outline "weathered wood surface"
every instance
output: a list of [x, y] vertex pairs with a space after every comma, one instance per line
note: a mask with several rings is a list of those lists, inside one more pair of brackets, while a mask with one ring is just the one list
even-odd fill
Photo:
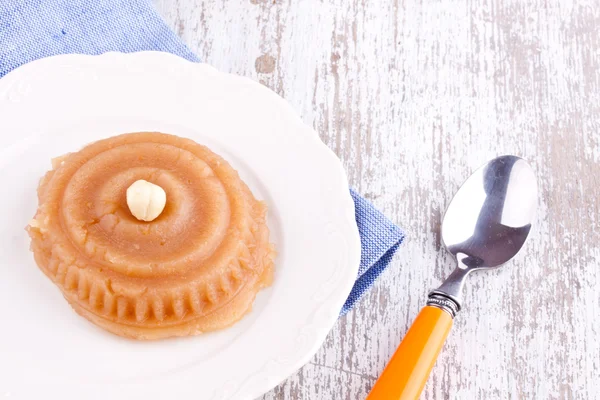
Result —
[[451, 272], [451, 260], [440, 250], [439, 227], [441, 215], [452, 194], [473, 169], [498, 154], [513, 153], [526, 157], [537, 169], [541, 192], [539, 222], [533, 238], [517, 261], [495, 272], [473, 276], [467, 289], [465, 304], [425, 390], [423, 399], [600, 399], [600, 5], [599, 1], [530, 0], [457, 0], [453, 1], [365, 0], [154, 0], [161, 14], [202, 59], [220, 69], [254, 78], [284, 96], [344, 162], [352, 185], [408, 231], [410, 236], [391, 266], [355, 310], [339, 321], [314, 360], [262, 399], [363, 399], [425, 300], [427, 292]]

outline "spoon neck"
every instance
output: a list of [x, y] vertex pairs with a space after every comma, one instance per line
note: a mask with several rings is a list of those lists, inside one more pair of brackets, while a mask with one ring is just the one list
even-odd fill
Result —
[[427, 305], [437, 306], [448, 312], [454, 317], [462, 307], [462, 293], [466, 279], [471, 270], [459, 261], [458, 262], [458, 266], [442, 284], [440, 287], [430, 292]]

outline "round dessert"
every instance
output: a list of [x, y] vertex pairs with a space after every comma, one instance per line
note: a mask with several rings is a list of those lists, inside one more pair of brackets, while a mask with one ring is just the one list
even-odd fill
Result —
[[27, 229], [31, 238], [31, 247], [38, 266], [59, 288], [74, 309], [95, 324], [115, 334], [138, 339], [153, 339], [196, 334], [229, 326], [249, 311], [257, 292], [271, 283], [275, 251], [269, 240], [265, 204], [257, 200], [235, 170], [222, 158], [207, 148], [190, 140], [162, 133], [130, 133], [99, 141], [53, 161], [53, 169], [42, 178], [38, 189], [39, 209]]

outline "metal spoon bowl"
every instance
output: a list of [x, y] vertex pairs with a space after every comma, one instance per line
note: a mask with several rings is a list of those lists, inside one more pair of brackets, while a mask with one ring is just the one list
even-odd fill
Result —
[[520, 251], [529, 235], [537, 208], [537, 185], [534, 172], [526, 161], [518, 157], [509, 155], [496, 158], [474, 172], [458, 191], [446, 210], [441, 231], [443, 244], [456, 258], [458, 265], [456, 269], [440, 287], [430, 293], [448, 297], [457, 303], [457, 312], [461, 305], [461, 295], [466, 277], [471, 271], [498, 267], [512, 259]]

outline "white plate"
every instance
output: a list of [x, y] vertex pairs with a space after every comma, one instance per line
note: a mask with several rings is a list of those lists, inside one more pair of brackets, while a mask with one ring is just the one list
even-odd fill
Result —
[[[360, 241], [354, 217], [354, 207], [341, 163], [284, 100], [260, 84], [164, 53], [146, 52], [127, 55], [114, 52], [100, 56], [67, 55], [44, 59], [25, 65], [0, 80], [0, 222], [0, 397], [21, 398], [51, 398], [59, 393], [67, 398], [158, 399], [172, 398], [217, 399], [252, 399], [275, 386], [309, 360], [326, 337], [352, 287], [360, 260]], [[194, 139], [224, 156], [240, 173], [257, 197], [269, 203], [269, 225], [278, 251], [274, 285], [259, 294], [252, 312], [232, 328], [196, 337], [149, 342], [138, 342], [110, 335], [74, 313], [55, 286], [35, 266], [24, 229], [37, 207], [36, 188], [39, 179], [50, 166], [50, 158], [81, 148], [84, 144], [120, 133], [145, 130], [162, 131]]]

